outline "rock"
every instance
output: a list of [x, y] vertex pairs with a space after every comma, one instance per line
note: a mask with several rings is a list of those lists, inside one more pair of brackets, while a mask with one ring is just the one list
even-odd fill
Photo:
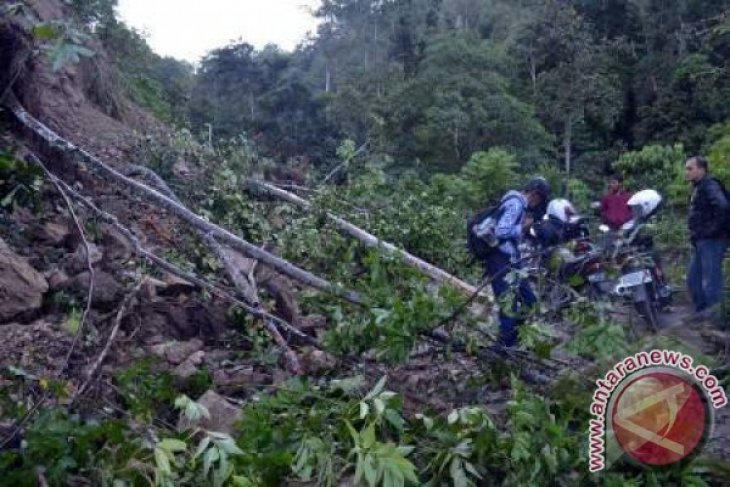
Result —
[[322, 329], [327, 327], [327, 320], [325, 316], [317, 314], [313, 314], [302, 317], [300, 321], [300, 329], [305, 330]]
[[242, 419], [242, 413], [240, 409], [212, 390], [209, 390], [196, 401], [206, 408], [210, 414], [210, 418], [203, 418], [193, 423], [182, 415], [177, 426], [178, 431], [192, 430], [195, 426], [212, 431], [222, 432], [232, 435], [235, 423]]
[[142, 281], [140, 289], [140, 293], [143, 298], [148, 301], [154, 301], [158, 294], [158, 291], [167, 287], [165, 283], [159, 280], [149, 276], [145, 276]]
[[178, 365], [186, 361], [189, 357], [202, 349], [204, 344], [201, 340], [196, 338], [188, 341], [179, 342], [175, 341], [159, 344], [151, 347], [151, 352], [173, 364]]
[[52, 269], [46, 276], [51, 291], [56, 291], [61, 289], [66, 286], [70, 279], [70, 278], [63, 270], [59, 269]]
[[48, 284], [44, 277], [29, 265], [27, 260], [17, 254], [0, 238], [0, 321], [6, 321], [25, 312], [36, 310], [41, 307], [43, 294], [48, 290]]
[[253, 366], [244, 366], [229, 370], [219, 369], [214, 372], [213, 378], [213, 382], [216, 386], [224, 388], [240, 388], [255, 385], [267, 384], [270, 380], [270, 375], [255, 372]]
[[189, 291], [195, 289], [195, 285], [173, 274], [165, 272], [162, 280], [167, 286], [166, 290], [171, 292], [167, 294], [175, 292], [184, 292]]
[[[88, 270], [85, 245], [81, 242], [78, 246], [75, 252], [71, 255], [68, 267], [69, 271], [74, 274]], [[89, 246], [92, 266], [100, 262], [103, 256], [102, 252], [94, 243], [89, 243]]]
[[337, 359], [333, 356], [321, 350], [315, 350], [304, 356], [302, 362], [308, 374], [321, 374], [330, 371], [336, 367], [337, 363]]
[[57, 246], [63, 245], [63, 244], [71, 233], [67, 223], [48, 222], [43, 225], [35, 228], [34, 233], [35, 237], [42, 241], [51, 243]]
[[52, 376], [64, 361], [73, 338], [61, 329], [59, 325], [47, 319], [43, 319], [29, 324], [11, 323], [0, 326], [0, 344], [2, 344], [2, 353], [0, 353], [0, 370], [8, 366], [12, 366], [36, 376]]
[[100, 225], [100, 229], [102, 236], [101, 242], [104, 247], [104, 256], [107, 261], [126, 261], [132, 256], [133, 248], [127, 239], [111, 225], [104, 223]]
[[175, 368], [172, 372], [173, 375], [181, 379], [187, 379], [194, 375], [198, 370], [197, 366], [201, 364], [203, 360], [205, 353], [201, 350], [196, 352], [191, 355], [182, 363]]
[[[114, 304], [120, 300], [123, 294], [123, 289], [113, 276], [105, 272], [96, 270], [94, 273], [94, 292], [92, 298], [92, 305], [100, 307], [106, 307]], [[85, 295], [88, 293], [89, 279], [89, 272], [87, 271], [77, 275], [68, 282], [65, 287], [74, 291]]]

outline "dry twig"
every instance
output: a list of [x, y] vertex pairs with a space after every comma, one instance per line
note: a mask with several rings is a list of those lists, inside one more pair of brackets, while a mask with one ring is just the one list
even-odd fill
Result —
[[58, 378], [64, 371], [67, 366], [84, 330], [84, 326], [88, 317], [91, 307], [94, 290], [94, 279], [95, 275], [91, 259], [91, 248], [71, 202], [63, 188], [58, 182], [59, 180], [54, 176], [37, 156], [29, 151], [28, 156], [32, 162], [41, 168], [47, 177], [55, 187], [62, 197], [72, 217], [74, 224], [78, 231], [83, 243], [86, 255], [86, 262], [89, 273], [89, 281], [86, 305], [72, 343], [68, 351], [64, 361], [56, 374]]
[[95, 374], [102, 364], [109, 352], [111, 347], [115, 340], [118, 333], [125, 314], [132, 301], [139, 291], [142, 283], [140, 278], [131, 292], [126, 295], [116, 314], [115, 323], [103, 349], [90, 369], [88, 370], [86, 379], [82, 385], [78, 388], [71, 398], [70, 405], [74, 403], [85, 391], [90, 384]]

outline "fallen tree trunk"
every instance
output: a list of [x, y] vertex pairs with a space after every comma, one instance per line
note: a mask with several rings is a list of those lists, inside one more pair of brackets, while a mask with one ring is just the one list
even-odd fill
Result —
[[[327, 211], [326, 216], [339, 228], [369, 247], [377, 247], [399, 256], [406, 263], [416, 268], [437, 282], [450, 284], [464, 294], [470, 296], [478, 291], [475, 287], [441, 269], [403, 250], [388, 242], [382, 240], [347, 221]], [[310, 202], [292, 193], [262, 181], [254, 180], [248, 180], [249, 186], [254, 189], [276, 197], [304, 209], [311, 209]]]
[[[223, 289], [181, 269], [143, 247], [137, 237], [126, 227], [121, 224], [115, 216], [100, 209], [88, 198], [80, 194], [63, 181], [50, 173], [50, 177], [62, 187], [64, 191], [75, 199], [103, 221], [114, 227], [130, 244], [138, 256], [146, 259], [163, 270], [192, 283], [204, 289], [255, 316], [274, 324], [288, 335], [294, 336], [317, 349], [322, 349], [321, 345], [315, 340], [287, 322], [278, 317], [268, 313], [259, 307], [254, 307], [243, 302]], [[37, 159], [34, 154], [30, 154], [31, 159]]]
[[[200, 237], [223, 265], [233, 285], [246, 302], [254, 309], [263, 311], [259, 297], [256, 282], [253, 276], [253, 271], [258, 261], [247, 258], [243, 258], [235, 251], [220, 244], [212, 235], [199, 232]], [[277, 328], [275, 323], [267, 317], [262, 318], [264, 327], [272, 339], [281, 349], [285, 359], [287, 370], [298, 376], [303, 372], [296, 354], [282, 336]], [[129, 165], [125, 172], [125, 176], [140, 176], [150, 181], [154, 188], [178, 204], [183, 205], [181, 201], [158, 174], [144, 166]]]
[[169, 197], [148, 186], [122, 174], [94, 156], [57, 134], [26, 111], [14, 97], [10, 96], [7, 105], [19, 121], [26, 127], [54, 147], [67, 153], [77, 155], [94, 169], [133, 192], [142, 196], [169, 211], [201, 232], [212, 235], [215, 239], [277, 271], [301, 283], [327, 293], [335, 295], [355, 304], [361, 304], [362, 300], [357, 293], [339, 288], [328, 281], [298, 267], [283, 259], [263, 250], [215, 224], [211, 223]]

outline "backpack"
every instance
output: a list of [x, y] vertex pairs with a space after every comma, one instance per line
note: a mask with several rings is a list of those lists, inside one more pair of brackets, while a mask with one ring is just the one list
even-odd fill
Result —
[[489, 207], [478, 212], [467, 220], [467, 248], [473, 259], [477, 260], [484, 261], [495, 251], [501, 242], [495, 235], [496, 226], [504, 211], [504, 203], [509, 199], [516, 196], [511, 196], [493, 206]]

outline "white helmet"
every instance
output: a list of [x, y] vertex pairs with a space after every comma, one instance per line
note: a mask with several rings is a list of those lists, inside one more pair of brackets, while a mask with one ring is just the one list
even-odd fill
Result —
[[573, 216], [577, 215], [577, 212], [571, 203], [566, 199], [559, 198], [551, 200], [547, 208], [546, 217], [552, 217], [564, 222], [568, 222]]
[[631, 210], [634, 218], [644, 218], [650, 216], [658, 207], [662, 200], [661, 196], [657, 191], [650, 189], [643, 190], [636, 193], [628, 200], [627, 204]]

